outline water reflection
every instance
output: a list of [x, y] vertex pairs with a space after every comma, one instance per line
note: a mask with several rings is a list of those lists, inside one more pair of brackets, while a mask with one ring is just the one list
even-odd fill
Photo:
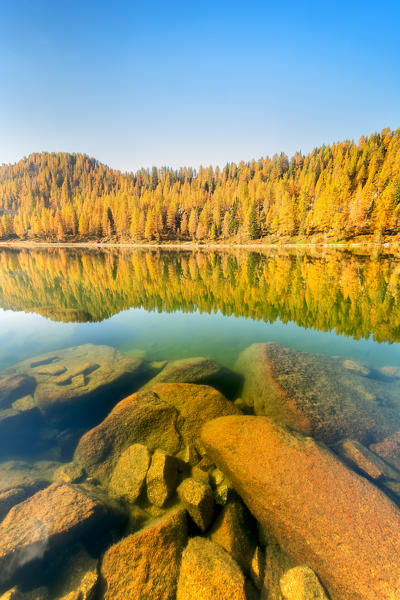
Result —
[[357, 339], [370, 337], [379, 342], [398, 342], [400, 338], [400, 257], [392, 255], [372, 256], [334, 251], [323, 254], [315, 252], [276, 251], [268, 254], [244, 251], [228, 252], [218, 251], [102, 250], [81, 251], [76, 249], [28, 250], [1, 249], [0, 254], [0, 306], [6, 309], [38, 313], [55, 321], [74, 322], [100, 321], [131, 307], [162, 312], [174, 311], [212, 313], [219, 311], [224, 315], [242, 316], [267, 322], [292, 321], [300, 326], [323, 331], [335, 331]]

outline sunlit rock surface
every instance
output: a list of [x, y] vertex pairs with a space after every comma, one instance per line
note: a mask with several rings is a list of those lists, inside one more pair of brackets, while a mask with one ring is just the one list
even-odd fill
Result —
[[305, 563], [314, 569], [333, 600], [371, 600], [375, 599], [390, 600], [400, 594], [400, 565], [398, 559], [400, 547], [400, 511], [387, 496], [367, 480], [351, 471], [330, 451], [310, 438], [295, 434], [265, 417], [231, 416], [210, 421], [203, 428], [202, 439], [209, 454], [220, 468], [227, 473], [234, 486], [258, 521], [274, 535], [284, 550], [297, 562]]

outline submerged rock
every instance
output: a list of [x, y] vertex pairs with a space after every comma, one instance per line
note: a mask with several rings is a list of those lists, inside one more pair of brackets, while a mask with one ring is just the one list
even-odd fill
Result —
[[336, 448], [339, 454], [343, 457], [346, 462], [360, 471], [373, 480], [389, 489], [396, 494], [400, 494], [400, 472], [394, 469], [387, 463], [374, 453], [369, 450], [360, 443], [354, 440], [342, 440]]
[[342, 359], [299, 352], [274, 343], [252, 345], [241, 354], [236, 366], [237, 370], [245, 376], [245, 381], [242, 394], [247, 403], [252, 405], [256, 414], [272, 417], [276, 421], [330, 444], [341, 438], [349, 437], [365, 443], [379, 440], [400, 428], [400, 383], [397, 379], [367, 377], [361, 370], [345, 368]]
[[45, 488], [50, 484], [54, 467], [40, 464], [29, 464], [23, 461], [7, 461], [0, 464], [0, 521], [4, 518], [10, 509], [15, 505], [23, 501], [41, 489]]
[[95, 476], [104, 481], [108, 481], [114, 467], [123, 451], [133, 444], [138, 443], [145, 445], [151, 451], [159, 447], [172, 454], [179, 450], [181, 441], [177, 428], [178, 413], [174, 407], [160, 399], [155, 393], [149, 391], [134, 394], [119, 402], [103, 422], [86, 433], [81, 439], [75, 452], [74, 459], [77, 463], [84, 467], [90, 475]]
[[90, 407], [97, 409], [101, 401], [107, 401], [110, 406], [110, 393], [118, 400], [118, 394], [131, 388], [135, 381], [139, 381], [146, 373], [151, 374], [148, 366], [143, 360], [131, 358], [109, 346], [88, 344], [60, 350], [30, 359], [17, 364], [10, 368], [7, 372], [21, 374], [33, 378], [36, 383], [34, 395], [34, 402], [44, 415], [57, 419], [71, 416], [70, 412], [72, 408], [77, 407], [81, 413], [77, 412], [73, 416], [82, 416], [82, 412]]
[[35, 390], [36, 382], [34, 378], [30, 376], [17, 374], [12, 374], [0, 379], [0, 408], [2, 409], [10, 407], [12, 403], [19, 398], [29, 395]]
[[177, 462], [175, 458], [158, 449], [154, 452], [149, 470], [146, 478], [147, 496], [150, 502], [156, 506], [162, 507], [174, 492], [176, 488], [178, 475], [177, 466]]
[[293, 434], [267, 417], [231, 416], [210, 421], [203, 428], [202, 439], [211, 458], [229, 477], [233, 485], [258, 521], [276, 538], [283, 549], [294, 561], [308, 564], [317, 574], [333, 600], [376, 600], [391, 600], [400, 594], [400, 565], [397, 558], [400, 547], [400, 511], [385, 494], [367, 480], [350, 470], [329, 450], [312, 439], [299, 434]]
[[159, 448], [172, 455], [179, 453], [183, 457], [187, 449], [194, 462], [198, 461], [198, 448], [200, 444], [200, 429], [206, 421], [219, 416], [238, 413], [237, 409], [218, 391], [208, 386], [185, 384], [158, 384], [148, 391], [136, 393], [119, 402], [103, 422], [85, 434], [81, 439], [75, 452], [75, 461], [86, 469], [88, 473], [102, 480], [107, 481], [121, 453], [129, 446], [135, 443], [145, 444], [150, 452]]
[[387, 437], [380, 442], [370, 445], [370, 449], [380, 457], [400, 471], [400, 431], [398, 431], [393, 434]]
[[70, 559], [63, 566], [60, 579], [58, 578], [56, 584], [52, 586], [51, 592], [51, 596], [57, 600], [94, 600], [99, 580], [98, 565], [98, 561], [89, 555], [83, 546], [80, 546]]
[[55, 483], [12, 508], [0, 525], [0, 583], [4, 584], [9, 580], [23, 567], [34, 561], [41, 560], [51, 551], [81, 538], [103, 526], [108, 515], [105, 506], [99, 502], [90, 498], [77, 488], [68, 485]]
[[125, 538], [106, 551], [101, 567], [101, 573], [105, 583], [104, 600], [111, 600], [175, 600], [178, 575], [181, 555], [187, 541], [186, 515], [182, 507], [171, 510], [158, 520], [153, 522], [147, 527]]
[[255, 553], [256, 545], [253, 532], [255, 528], [255, 523], [252, 516], [239, 498], [237, 497], [228, 502], [214, 523], [209, 534], [210, 539], [224, 548], [237, 562], [244, 572], [250, 574], [252, 571], [252, 561]]
[[147, 447], [141, 444], [133, 444], [123, 451], [114, 469], [110, 480], [109, 489], [113, 495], [128, 502], [134, 503], [139, 496], [143, 487], [150, 462], [150, 455]]
[[250, 600], [252, 590], [235, 560], [219, 545], [205, 538], [196, 537], [191, 539], [183, 553], [177, 592], [177, 600]]
[[261, 581], [261, 600], [282, 600], [280, 582], [281, 578], [287, 570], [293, 567], [295, 563], [280, 547], [275, 538], [268, 536], [268, 540], [265, 552], [265, 562], [263, 572], [260, 577]]
[[219, 416], [223, 416], [233, 414], [239, 414], [238, 409], [218, 391], [211, 387], [204, 385], [182, 384], [166, 384], [158, 384], [152, 387], [152, 391], [163, 401], [172, 406], [179, 412], [180, 419], [179, 426], [179, 431], [183, 442], [183, 446], [189, 450], [188, 455], [183, 457], [186, 462], [198, 462], [198, 455], [201, 450], [200, 432], [204, 423]]
[[160, 383], [187, 383], [208, 385], [217, 389], [229, 397], [236, 392], [240, 385], [241, 381], [241, 376], [227, 368], [220, 365], [213, 360], [201, 357], [183, 359], [170, 362], [152, 379], [147, 383], [143, 389], [149, 389], [154, 385]]
[[316, 575], [309, 567], [302, 565], [293, 568], [287, 571], [280, 580], [280, 586], [284, 600], [329, 600]]
[[214, 513], [214, 499], [212, 490], [210, 486], [192, 478], [187, 478], [182, 482], [178, 488], [178, 494], [183, 504], [196, 525], [203, 531], [207, 529], [211, 523]]

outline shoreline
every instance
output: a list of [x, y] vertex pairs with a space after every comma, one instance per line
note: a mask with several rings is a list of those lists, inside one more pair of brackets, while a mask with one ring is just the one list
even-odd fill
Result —
[[138, 249], [142, 248], [145, 249], [158, 248], [156, 249], [188, 250], [227, 249], [231, 250], [238, 249], [261, 249], [308, 248], [316, 249], [319, 248], [344, 250], [351, 249], [400, 249], [400, 241], [390, 241], [375, 242], [371, 241], [359, 242], [277, 242], [227, 243], [207, 242], [203, 243], [189, 241], [183, 242], [174, 241], [168, 242], [143, 242], [139, 243], [129, 242], [99, 242], [93, 241], [81, 242], [64, 242], [9, 240], [11, 241], [0, 241], [0, 248], [24, 248], [28, 249], [45, 248], [71, 248], [94, 249], [105, 248]]

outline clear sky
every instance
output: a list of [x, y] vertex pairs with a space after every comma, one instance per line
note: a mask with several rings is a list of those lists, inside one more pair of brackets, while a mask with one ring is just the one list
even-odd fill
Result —
[[400, 128], [400, 3], [396, 0], [332, 0], [328, 1], [210, 0], [130, 0], [0, 0], [0, 162], [13, 162], [34, 151], [61, 151], [84, 152], [116, 168], [133, 171], [141, 167], [222, 164], [233, 161], [247, 160], [283, 151], [291, 155], [297, 150], [308, 151], [318, 145], [344, 139], [354, 139], [387, 126]]

